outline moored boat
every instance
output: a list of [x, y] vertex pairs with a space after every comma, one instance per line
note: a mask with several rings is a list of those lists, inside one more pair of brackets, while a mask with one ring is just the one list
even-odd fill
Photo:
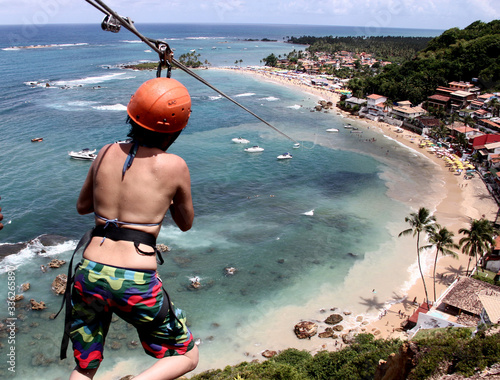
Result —
[[291, 159], [292, 157], [292, 156], [289, 152], [285, 152], [287, 153], [284, 153], [278, 156], [277, 157], [278, 160]]
[[264, 151], [264, 148], [257, 146], [252, 146], [254, 147], [245, 148], [244, 150], [247, 152], [253, 153], [257, 152], [261, 152]]
[[96, 153], [95, 155], [96, 149], [91, 150], [87, 148], [86, 148], [79, 151], [72, 151], [68, 152], [68, 154], [71, 158], [83, 160], [93, 160], [97, 157]]
[[43, 138], [42, 137], [39, 137], [31, 139], [31, 142], [39, 142], [43, 141]]
[[333, 132], [338, 132], [340, 131], [336, 128], [330, 128], [326, 130], [326, 132], [335, 133]]
[[234, 138], [231, 140], [235, 143], [242, 144], [246, 144], [250, 142], [249, 140], [239, 137], [238, 138]]

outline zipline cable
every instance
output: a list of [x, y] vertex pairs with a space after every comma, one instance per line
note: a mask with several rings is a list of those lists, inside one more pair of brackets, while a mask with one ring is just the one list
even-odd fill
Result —
[[[296, 140], [290, 137], [235, 100], [211, 84], [180, 62], [173, 58], [173, 54], [169, 57], [167, 56], [171, 54], [170, 49], [166, 43], [161, 41], [148, 38], [142, 35], [135, 27], [132, 20], [127, 17], [122, 17], [115, 12], [100, 0], [84, 0], [103, 13], [108, 17], [112, 17], [128, 30], [134, 34], [145, 43], [153, 50], [159, 54], [160, 58], [160, 67], [164, 59], [167, 64], [171, 62], [180, 69], [212, 89], [224, 97], [255, 117], [262, 122], [280, 134], [292, 141], [298, 143]], [[167, 46], [167, 51], [161, 49], [161, 46]], [[111, 30], [114, 32], [119, 32], [119, 26], [116, 30]]]

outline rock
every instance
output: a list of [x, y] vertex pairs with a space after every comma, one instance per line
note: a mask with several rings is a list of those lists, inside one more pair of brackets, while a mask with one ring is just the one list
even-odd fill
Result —
[[30, 283], [25, 283], [21, 285], [21, 290], [24, 292], [28, 291], [30, 288]]
[[356, 321], [357, 322], [362, 322], [363, 320], [363, 316], [357, 316]]
[[331, 314], [324, 322], [328, 324], [333, 325], [340, 323], [343, 319], [343, 317], [339, 314]]
[[163, 253], [164, 252], [170, 252], [170, 248], [167, 245], [163, 244], [158, 244], [157, 246], [156, 244], [156, 249], [161, 252]]
[[394, 353], [390, 354], [387, 360], [380, 360], [374, 376], [374, 380], [406, 379], [409, 373], [416, 364], [418, 353], [418, 349], [414, 342], [404, 342], [400, 348], [398, 353]]
[[234, 275], [237, 271], [237, 269], [233, 267], [228, 267], [224, 268], [224, 274], [227, 276]]
[[347, 310], [343, 312], [344, 314], [344, 315], [348, 316], [352, 314], [352, 312]]
[[14, 302], [18, 302], [24, 299], [24, 296], [22, 295], [16, 295], [14, 298]]
[[65, 293], [67, 282], [67, 275], [65, 274], [61, 274], [57, 275], [52, 284], [52, 289], [57, 295], [61, 295]]
[[122, 345], [120, 342], [116, 341], [114, 341], [113, 343], [112, 341], [111, 348], [113, 350], [117, 350], [121, 349]]
[[344, 330], [344, 327], [341, 325], [336, 325], [334, 326], [333, 326], [332, 330], [339, 332]]
[[134, 340], [133, 340], [129, 342], [128, 341], [127, 346], [129, 350], [133, 350], [137, 348], [138, 348], [140, 343], [138, 341]]
[[46, 309], [46, 306], [44, 302], [42, 301], [38, 302], [33, 299], [30, 300], [31, 308], [33, 310], [41, 310]]
[[335, 335], [332, 328], [326, 328], [324, 332], [318, 334], [319, 338], [333, 338], [334, 334]]
[[119, 379], [122, 380], [130, 380], [134, 378], [134, 376], [132, 375], [129, 375], [125, 376]]
[[295, 325], [294, 330], [294, 331], [296, 335], [299, 339], [304, 339], [308, 338], [309, 340], [312, 336], [316, 335], [318, 327], [316, 323], [308, 321], [302, 321]]
[[54, 259], [47, 265], [51, 268], [59, 268], [67, 262], [63, 260]]
[[342, 340], [345, 344], [349, 344], [353, 343], [357, 334], [353, 331], [351, 331], [346, 334], [342, 335]]
[[277, 354], [277, 352], [276, 351], [266, 350], [262, 352], [262, 356], [266, 358], [270, 358], [276, 356]]

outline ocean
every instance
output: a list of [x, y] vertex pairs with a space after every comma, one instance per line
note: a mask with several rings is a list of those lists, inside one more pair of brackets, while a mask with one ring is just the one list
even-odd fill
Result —
[[[158, 241], [171, 247], [158, 271], [176, 306], [185, 310], [200, 350], [199, 371], [261, 358], [263, 349], [304, 348], [333, 344], [317, 337], [307, 342], [296, 340], [292, 326], [302, 320], [324, 320], [333, 310], [351, 312], [343, 323], [346, 328], [359, 326], [355, 319], [360, 316], [366, 321], [377, 317], [383, 308], [401, 298], [405, 289], [417, 279], [414, 239], [397, 237], [407, 226], [403, 218], [423, 205], [433, 210], [443, 197], [443, 179], [436, 175], [433, 164], [422, 155], [385, 136], [365, 122], [347, 121], [335, 113], [310, 112], [319, 99], [302, 92], [227, 70], [197, 70], [198, 74], [301, 144], [301, 149], [292, 149], [292, 142], [180, 70], [171, 73], [189, 89], [193, 102], [193, 112], [187, 128], [169, 151], [182, 156], [190, 167], [195, 215], [193, 229], [184, 233], [176, 229], [167, 214]], [[77, 241], [93, 224], [93, 217], [77, 215], [75, 203], [90, 162], [70, 159], [67, 152], [84, 148], [98, 149], [105, 144], [126, 138], [126, 104], [138, 85], [155, 76], [155, 72], [124, 70], [119, 65], [157, 60], [154, 53], [126, 29], [116, 34], [103, 32], [97, 25], [0, 26], [0, 80], [2, 92], [0, 99], [0, 195], [5, 227], [0, 233], [0, 252], [6, 252], [17, 243], [27, 243], [26, 247], [0, 259], [0, 297], [7, 299], [13, 292], [24, 295], [14, 312], [5, 301], [0, 308], [0, 318], [6, 327], [0, 334], [0, 377], [18, 379], [66, 379], [74, 365], [71, 355], [64, 362], [57, 359], [63, 328], [63, 315], [54, 321], [49, 317], [60, 309], [61, 299], [50, 290], [56, 275], [67, 272], [67, 268], [41, 270], [54, 258], [68, 261]], [[305, 47], [283, 42], [284, 37], [308, 35], [357, 35], [359, 28], [287, 25], [135, 25], [146, 36], [167, 41], [177, 56], [194, 50], [213, 67], [259, 65], [262, 59], [272, 53], [279, 56]], [[138, 337], [125, 323], [118, 321], [112, 324], [98, 379], [115, 379], [148, 367], [154, 361], [130, 343]], [[394, 29], [380, 29], [379, 35], [436, 36], [442, 31]], [[240, 136], [265, 149], [262, 153], [244, 153], [243, 146], [230, 140]], [[47, 309], [40, 311], [29, 310], [29, 299], [45, 302]], [[202, 287], [196, 290], [189, 287], [191, 278], [200, 277]], [[351, 133], [342, 127], [348, 122], [358, 127], [362, 133]], [[292, 160], [276, 160], [284, 151], [294, 154]], [[225, 274], [227, 266], [237, 268], [234, 275]], [[326, 128], [338, 128], [340, 133], [328, 134]], [[20, 290], [23, 283], [32, 285], [28, 291]], [[43, 137], [43, 142], [30, 142], [34, 137]]]

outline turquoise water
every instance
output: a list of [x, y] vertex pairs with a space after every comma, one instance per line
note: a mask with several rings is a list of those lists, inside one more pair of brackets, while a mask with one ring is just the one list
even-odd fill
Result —
[[[193, 98], [193, 113], [188, 127], [170, 150], [182, 156], [190, 167], [196, 216], [193, 228], [185, 234], [177, 230], [167, 216], [158, 240], [172, 248], [159, 272], [176, 305], [186, 310], [193, 333], [200, 342], [200, 370], [260, 357], [260, 351], [297, 345], [300, 349], [325, 343], [320, 340], [304, 342], [295, 339], [292, 326], [302, 319], [324, 319], [319, 310], [337, 307], [368, 318], [375, 316], [386, 302], [392, 302], [414, 275], [406, 270], [414, 264], [413, 241], [396, 238], [405, 227], [404, 217], [423, 204], [431, 209], [442, 199], [440, 179], [434, 177], [432, 164], [416, 153], [385, 137], [365, 122], [354, 122], [364, 133], [352, 135], [342, 127], [347, 121], [333, 113], [309, 112], [318, 100], [310, 95], [248, 76], [221, 70], [199, 70], [199, 74], [303, 145], [294, 150], [290, 141], [182, 72], [174, 71], [172, 76], [186, 85]], [[117, 69], [117, 64], [155, 58], [143, 44], [135, 43], [125, 31], [115, 36], [90, 26], [41, 27], [36, 35], [15, 45], [56, 44], [52, 48], [11, 50], [12, 41], [22, 41], [22, 32], [12, 27], [0, 35], [0, 79], [4, 92], [0, 102], [0, 195], [6, 224], [0, 235], [2, 245], [33, 240], [29, 247], [0, 261], [0, 292], [6, 299], [12, 270], [17, 294], [22, 283], [32, 283], [15, 313], [18, 330], [15, 335], [16, 373], [9, 372], [7, 360], [0, 361], [1, 377], [25, 379], [35, 374], [42, 379], [66, 378], [74, 364], [71, 358], [61, 362], [57, 358], [64, 321], [49, 318], [60, 306], [61, 298], [51, 292], [51, 283], [57, 274], [67, 272], [67, 266], [43, 272], [40, 268], [54, 258], [68, 260], [77, 240], [93, 223], [92, 217], [76, 215], [75, 202], [90, 163], [70, 160], [66, 152], [83, 148], [95, 148], [126, 137], [125, 108], [130, 96], [140, 84], [155, 74]], [[269, 53], [283, 54], [298, 47], [280, 42], [266, 43], [245, 41], [241, 38], [266, 38], [310, 34], [298, 27], [233, 27], [203, 26], [166, 29], [154, 24], [141, 31], [154, 38], [168, 38], [177, 54], [199, 48], [215, 66], [224, 66], [243, 56], [243, 64], [256, 64]], [[153, 359], [126, 345], [137, 337], [122, 321], [113, 324], [99, 378], [118, 378], [151, 364]], [[241, 136], [266, 149], [261, 154], [244, 153], [244, 146], [230, 142], [232, 138]], [[36, 238], [44, 233], [62, 236], [63, 244], [42, 247]], [[28, 299], [46, 302], [46, 311], [27, 310]], [[201, 277], [202, 289], [190, 290], [190, 277]], [[10, 352], [7, 335], [0, 350], [4, 359]], [[275, 157], [290, 150], [293, 160], [278, 161]], [[224, 269], [230, 265], [238, 270], [234, 276], [225, 276]], [[10, 317], [7, 306], [0, 309], [0, 319]], [[339, 127], [339, 134], [326, 134], [326, 128]], [[44, 137], [42, 143], [31, 143], [31, 137]]]

